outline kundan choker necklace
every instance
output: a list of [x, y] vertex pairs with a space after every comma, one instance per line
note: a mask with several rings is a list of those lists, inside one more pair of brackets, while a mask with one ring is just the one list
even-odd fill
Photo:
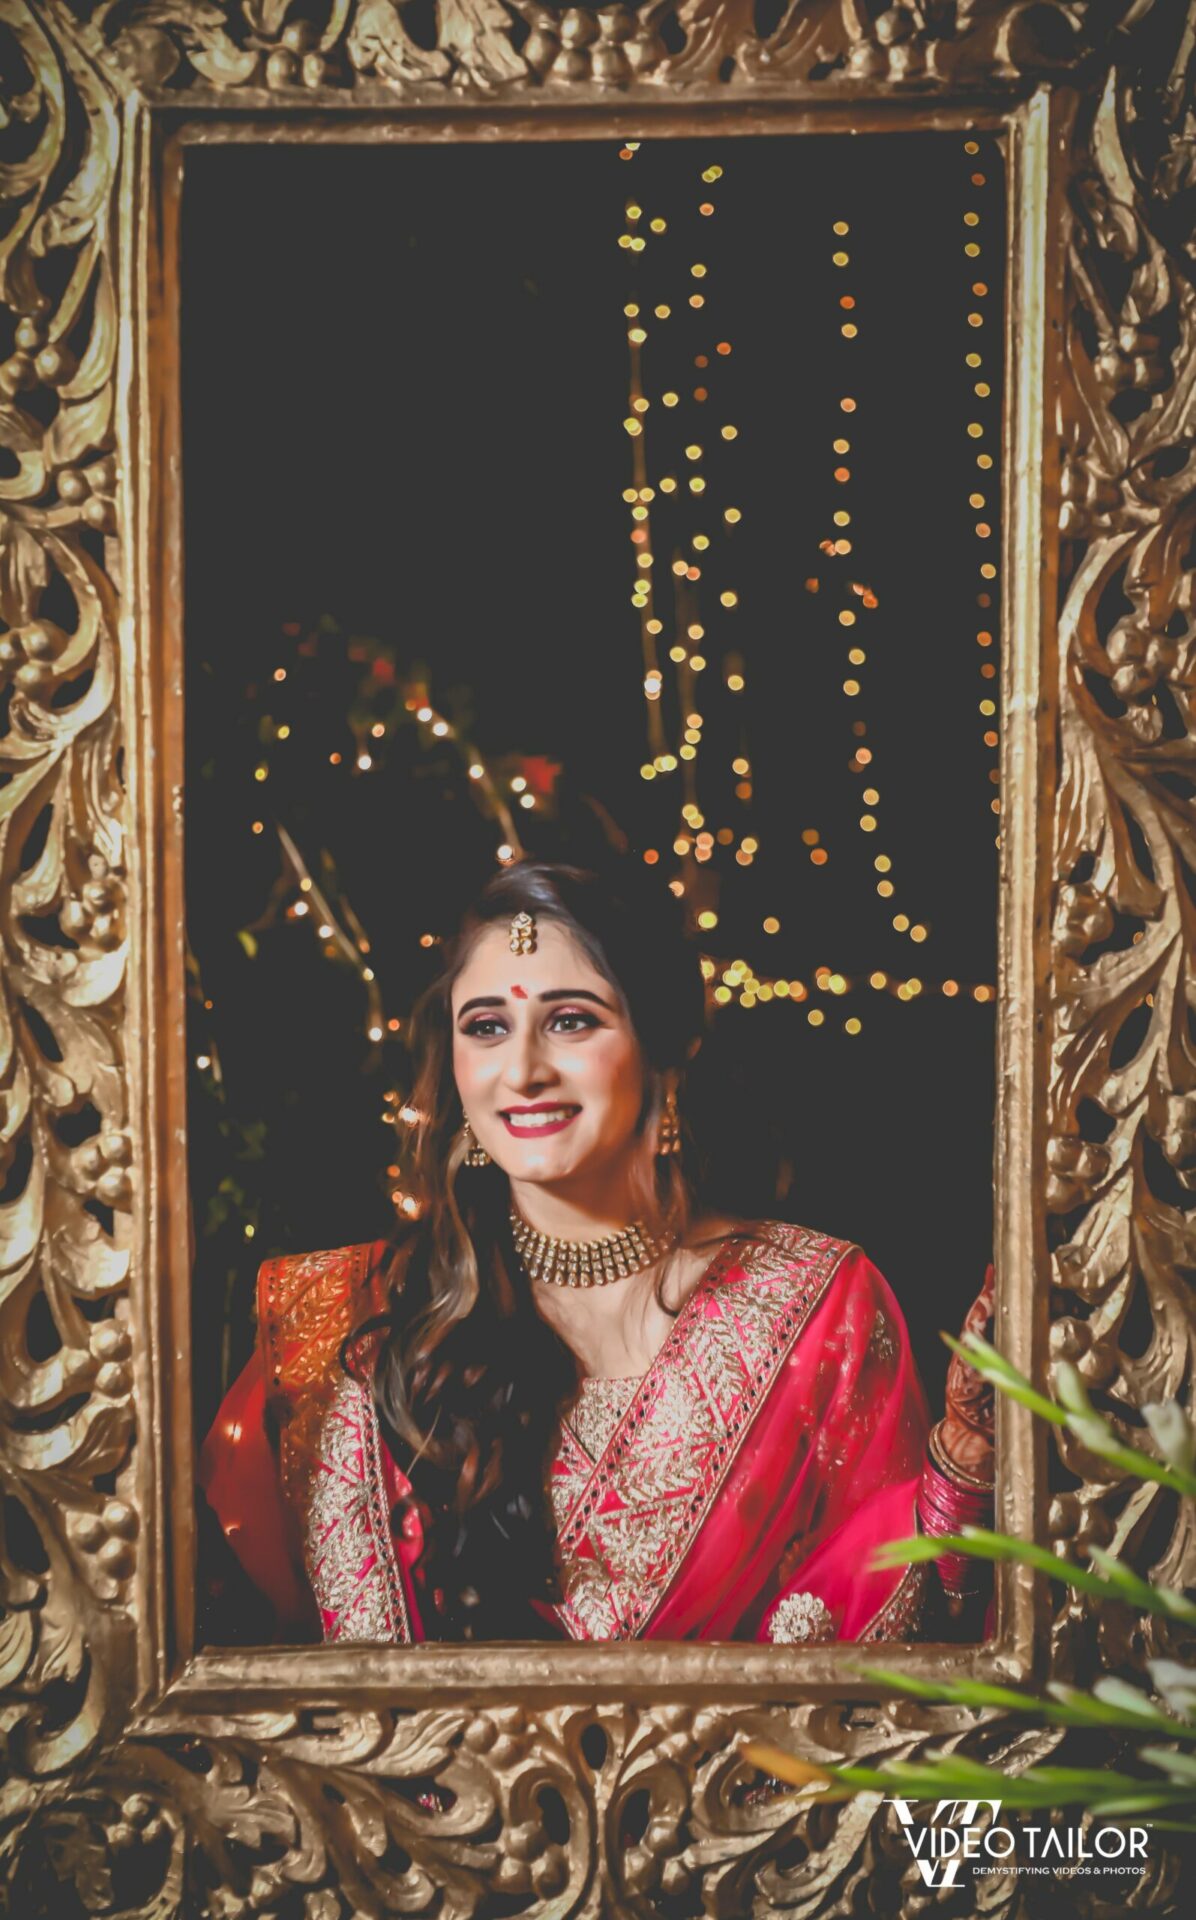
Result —
[[677, 1236], [659, 1237], [649, 1232], [640, 1220], [611, 1235], [589, 1241], [569, 1241], [537, 1232], [512, 1208], [510, 1221], [516, 1252], [530, 1278], [551, 1285], [586, 1288], [607, 1285], [647, 1268], [675, 1246]]

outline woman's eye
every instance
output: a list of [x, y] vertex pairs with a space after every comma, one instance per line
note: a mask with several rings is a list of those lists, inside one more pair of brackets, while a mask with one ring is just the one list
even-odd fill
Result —
[[552, 1026], [555, 1031], [573, 1032], [596, 1027], [600, 1024], [595, 1016], [580, 1011], [562, 1010], [553, 1017]]
[[485, 1039], [493, 1037], [505, 1030], [502, 1022], [494, 1018], [480, 1018], [473, 1021], [465, 1030], [468, 1037], [475, 1037]]

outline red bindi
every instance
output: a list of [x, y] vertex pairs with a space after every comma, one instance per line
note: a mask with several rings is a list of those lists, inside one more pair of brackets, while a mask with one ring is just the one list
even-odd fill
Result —
[[528, 998], [527, 992], [522, 986], [515, 984], [512, 988], [512, 994], [514, 998], [524, 1000]]

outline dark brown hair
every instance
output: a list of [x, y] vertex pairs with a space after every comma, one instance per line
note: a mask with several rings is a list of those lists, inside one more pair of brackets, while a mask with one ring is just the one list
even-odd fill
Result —
[[441, 1638], [529, 1638], [546, 1631], [537, 1605], [557, 1597], [552, 1528], [545, 1487], [546, 1462], [559, 1414], [576, 1387], [577, 1365], [567, 1346], [537, 1312], [511, 1240], [507, 1178], [497, 1166], [464, 1169], [463, 1117], [452, 1069], [451, 990], [480, 932], [523, 911], [563, 926], [617, 993], [637, 1037], [644, 1066], [638, 1208], [650, 1225], [670, 1221], [683, 1236], [690, 1216], [683, 1157], [658, 1157], [653, 1150], [666, 1087], [679, 1079], [702, 1034], [704, 994], [698, 957], [685, 940], [679, 906], [667, 889], [627, 862], [623, 872], [606, 876], [562, 865], [525, 861], [499, 871], [470, 910], [445, 955], [445, 969], [414, 1010], [414, 1173], [424, 1213], [397, 1283], [373, 1381], [379, 1415], [399, 1465], [408, 1475], [426, 1527], [421, 1590], [428, 1633]]

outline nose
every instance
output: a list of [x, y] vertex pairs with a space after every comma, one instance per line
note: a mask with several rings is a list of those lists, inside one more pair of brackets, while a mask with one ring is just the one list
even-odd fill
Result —
[[552, 1084], [557, 1076], [545, 1049], [536, 1021], [529, 1018], [512, 1037], [505, 1064], [505, 1079], [513, 1094], [520, 1100], [531, 1098]]

